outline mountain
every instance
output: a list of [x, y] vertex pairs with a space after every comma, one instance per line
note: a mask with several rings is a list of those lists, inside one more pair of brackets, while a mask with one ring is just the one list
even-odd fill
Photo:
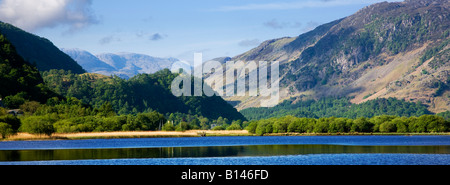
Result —
[[0, 100], [3, 99], [7, 107], [12, 108], [18, 108], [18, 106], [26, 100], [38, 101], [44, 103], [51, 97], [57, 96], [54, 92], [50, 91], [45, 84], [37, 68], [24, 60], [16, 51], [15, 47], [10, 43], [6, 37], [0, 34]]
[[[430, 111], [437, 113], [450, 110], [450, 65], [449, 61], [450, 41], [450, 0], [407, 0], [403, 2], [386, 2], [374, 4], [364, 8], [352, 15], [320, 26], [313, 30], [296, 37], [275, 39], [264, 42], [259, 46], [247, 52], [232, 58], [231, 61], [280, 61], [280, 94], [281, 98], [280, 102], [292, 98], [299, 100], [316, 99], [327, 97], [349, 97], [352, 103], [360, 103], [379, 98], [395, 98], [412, 102], [420, 102], [428, 106]], [[251, 107], [258, 107], [261, 97], [226, 97], [227, 100], [241, 101], [236, 107], [240, 110]], [[216, 76], [208, 76], [207, 82]]]
[[63, 52], [58, 49], [54, 44], [47, 39], [32, 34], [6, 23], [0, 22], [0, 33], [2, 34], [14, 45], [17, 52], [22, 58], [34, 65], [36, 65], [39, 71], [47, 71], [51, 69], [59, 69], [70, 70], [75, 73], [80, 74], [85, 73], [85, 70], [79, 65], [73, 59]]
[[90, 53], [86, 51], [78, 49], [64, 49], [63, 47], [62, 51], [70, 56], [80, 65], [89, 72], [106, 71], [113, 71], [116, 69], [115, 68], [98, 59], [97, 57]]
[[62, 49], [65, 53], [72, 57], [79, 64], [90, 73], [96, 73], [105, 75], [109, 76], [112, 75], [116, 75], [125, 78], [130, 78], [136, 75], [141, 73], [145, 73], [149, 74], [154, 73], [163, 69], [171, 69], [172, 65], [173, 65], [180, 60], [173, 58], [159, 58], [146, 55], [142, 54], [128, 53], [116, 53], [118, 54], [107, 53], [96, 55], [94, 55], [86, 51], [78, 49]]

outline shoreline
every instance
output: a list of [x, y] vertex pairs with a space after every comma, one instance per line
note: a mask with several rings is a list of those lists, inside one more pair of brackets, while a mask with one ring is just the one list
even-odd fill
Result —
[[[200, 137], [239, 136], [250, 136], [261, 137], [250, 133], [246, 130], [222, 131], [200, 130], [191, 130], [183, 132], [179, 131], [128, 131], [106, 132], [95, 132], [73, 133], [56, 133], [51, 136], [37, 135], [26, 133], [19, 133], [15, 135], [5, 139], [0, 139], [0, 142], [5, 141], [25, 141], [48, 140], [72, 140], [95, 139], [110, 139], [143, 138], [159, 138], [182, 137]], [[450, 132], [445, 132], [443, 133], [279, 133], [265, 134], [264, 136], [268, 137], [273, 136], [390, 136], [388, 135], [397, 136], [433, 135], [445, 135], [450, 136]]]
[[179, 131], [128, 131], [106, 132], [94, 132], [72, 133], [55, 133], [51, 136], [39, 135], [35, 135], [27, 133], [19, 133], [13, 136], [11, 136], [5, 139], [0, 139], [0, 142], [5, 141], [18, 141], [41, 140], [72, 140], [95, 139], [109, 139], [132, 138], [157, 138], [180, 137], [203, 137], [226, 136], [253, 136], [245, 130], [229, 131], [221, 131], [199, 130], [190, 130], [185, 132]]

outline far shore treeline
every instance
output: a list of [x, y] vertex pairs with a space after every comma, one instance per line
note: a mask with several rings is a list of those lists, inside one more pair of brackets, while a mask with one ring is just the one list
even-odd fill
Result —
[[383, 115], [370, 118], [361, 117], [356, 119], [342, 118], [333, 117], [327, 118], [299, 118], [291, 116], [287, 116], [280, 118], [273, 118], [256, 121], [251, 121], [246, 128], [250, 133], [262, 136], [263, 134], [282, 133], [433, 133], [450, 132], [450, 122], [437, 115], [425, 115], [418, 117], [403, 117]]
[[324, 133], [435, 133], [450, 132], [450, 121], [446, 120], [442, 117], [437, 115], [424, 115], [417, 117], [406, 117], [383, 115], [370, 118], [362, 117], [354, 119], [338, 117], [320, 118], [311, 118], [288, 116], [258, 120], [247, 121], [235, 120], [235, 121], [220, 117], [215, 120], [209, 120], [208, 118], [176, 113], [164, 115], [155, 111], [143, 113], [122, 115], [117, 115], [108, 102], [99, 108], [92, 108], [84, 104], [79, 100], [75, 98], [70, 98], [66, 100], [60, 100], [53, 98], [46, 104], [42, 104], [32, 101], [25, 102], [20, 108], [24, 111], [24, 115], [19, 117], [8, 114], [4, 108], [0, 108], [0, 133], [3, 138], [13, 135], [18, 132], [25, 132], [33, 134], [44, 135], [50, 136], [55, 133], [101, 132], [116, 131], [155, 131], [159, 130], [168, 131], [203, 130], [207, 130], [211, 129], [211, 125], [216, 125], [211, 130], [239, 130], [246, 129], [252, 134], [260, 136], [268, 134], [287, 133], [313, 133], [317, 134]]

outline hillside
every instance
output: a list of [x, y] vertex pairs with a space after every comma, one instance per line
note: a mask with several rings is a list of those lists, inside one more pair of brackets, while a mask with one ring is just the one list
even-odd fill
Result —
[[2, 99], [5, 106], [12, 108], [16, 108], [27, 100], [31, 100], [45, 103], [49, 97], [58, 96], [45, 86], [44, 82], [37, 69], [22, 58], [16, 51], [15, 47], [0, 33], [0, 99]]
[[35, 35], [27, 32], [14, 26], [0, 21], [0, 33], [4, 35], [15, 47], [18, 54], [27, 61], [37, 67], [39, 71], [47, 71], [51, 69], [57, 69], [70, 70], [75, 73], [80, 74], [84, 73], [85, 71], [81, 66], [76, 63], [73, 59], [66, 54], [61, 51], [49, 40]]
[[96, 74], [84, 74], [80, 75], [61, 70], [53, 70], [43, 73], [43, 78], [50, 88], [64, 96], [80, 99], [84, 103], [89, 104], [94, 107], [98, 108], [107, 102], [111, 103], [113, 109], [121, 115], [134, 114], [141, 112], [146, 112], [157, 111], [164, 114], [177, 113], [182, 113], [192, 115], [202, 116], [212, 120], [221, 117], [230, 120], [245, 120], [245, 118], [230, 105], [225, 102], [222, 98], [217, 96], [209, 97], [204, 96], [196, 97], [177, 97], [173, 95], [170, 89], [172, 81], [178, 75], [166, 69], [152, 74], [140, 74], [127, 80], [117, 77], [113, 77]]
[[149, 74], [165, 69], [171, 69], [173, 64], [180, 60], [173, 58], [162, 58], [154, 57], [142, 54], [130, 53], [119, 53], [117, 54], [107, 53], [95, 55], [83, 50], [77, 49], [61, 49], [76, 61], [80, 65], [90, 73], [94, 73], [101, 74], [109, 76], [114, 75], [124, 78], [130, 78], [138, 74], [144, 73]]
[[[449, 62], [450, 18], [450, 0], [408, 0], [404, 2], [378, 3], [364, 8], [352, 15], [320, 26], [313, 30], [297, 37], [276, 39], [266, 41], [256, 48], [245, 53], [232, 58], [233, 61], [280, 61], [281, 91], [281, 97], [280, 102], [291, 98], [299, 100], [318, 99], [329, 97], [349, 97], [352, 103], [360, 103], [379, 98], [395, 98], [412, 102], [420, 102], [428, 106], [430, 111], [437, 113], [450, 110], [450, 66]], [[230, 101], [241, 101], [236, 107], [240, 110], [251, 107], [259, 107], [260, 97], [226, 97]], [[210, 76], [205, 81], [209, 82], [215, 76]]]

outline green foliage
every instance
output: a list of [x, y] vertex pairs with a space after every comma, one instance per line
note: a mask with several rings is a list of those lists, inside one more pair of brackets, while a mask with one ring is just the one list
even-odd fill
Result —
[[231, 124], [228, 128], [227, 126], [226, 130], [242, 130], [242, 128], [240, 124], [238, 123], [235, 123]]
[[11, 108], [17, 108], [27, 100], [37, 101], [43, 103], [47, 101], [47, 99], [58, 95], [48, 89], [47, 90], [43, 84], [43, 80], [37, 69], [23, 59], [16, 51], [13, 45], [0, 33], [0, 97], [4, 97], [4, 103]]
[[21, 121], [16, 117], [12, 115], [6, 114], [0, 114], [0, 122], [6, 123], [7, 124], [11, 126], [9, 127], [8, 125], [7, 127], [12, 129], [12, 133], [14, 134], [17, 133], [21, 125]]
[[445, 111], [447, 112], [443, 112], [438, 114], [437, 115], [444, 118], [445, 120], [450, 121], [450, 111]]
[[170, 89], [172, 81], [179, 74], [174, 74], [166, 69], [153, 74], [141, 74], [127, 80], [116, 77], [109, 77], [90, 74], [76, 75], [69, 71], [57, 70], [51, 70], [42, 74], [47, 84], [56, 92], [69, 97], [75, 97], [85, 103], [97, 108], [101, 107], [104, 103], [109, 102], [112, 109], [120, 115], [133, 114], [140, 112], [148, 112], [157, 111], [164, 114], [177, 113], [189, 114], [210, 119], [216, 119], [223, 117], [232, 120], [246, 120], [240, 113], [220, 97], [216, 96], [210, 97], [202, 96], [198, 97], [194, 96], [190, 97], [175, 97], [172, 93]]
[[25, 93], [22, 92], [22, 93], [17, 94], [13, 96], [9, 96], [5, 97], [4, 102], [6, 107], [8, 107], [14, 109], [18, 109], [21, 105], [25, 103], [25, 99], [24, 97]]
[[259, 136], [261, 136], [265, 134], [266, 133], [271, 133], [272, 131], [272, 124], [267, 121], [260, 121], [262, 122], [258, 123], [256, 129], [255, 134]]
[[426, 61], [430, 59], [434, 56], [436, 55], [450, 43], [450, 39], [447, 39], [440, 44], [425, 51], [425, 53], [420, 59], [420, 65], [424, 63]]
[[[272, 133], [286, 133], [290, 132], [301, 133], [371, 133], [375, 132], [388, 133], [398, 132], [399, 133], [425, 133], [446, 132], [450, 131], [450, 122], [443, 119], [442, 117], [434, 115], [425, 115], [418, 117], [402, 117], [382, 115], [370, 119], [362, 117], [357, 119], [339, 118], [332, 117], [328, 118], [321, 118], [317, 119], [311, 118], [298, 118], [290, 116], [279, 118], [273, 118], [256, 121], [251, 121], [249, 125], [245, 128], [251, 133], [260, 136]], [[280, 129], [280, 123], [288, 124], [287, 130]]]
[[164, 124], [162, 128], [163, 131], [175, 131], [176, 128], [174, 127], [172, 123], [167, 122], [167, 123]]
[[183, 121], [184, 122], [182, 122], [179, 124], [178, 125], [176, 128], [176, 131], [185, 131], [189, 129], [189, 124], [188, 123]]
[[413, 116], [420, 116], [426, 114], [432, 114], [428, 111], [426, 106], [419, 103], [415, 103], [407, 102], [393, 98], [372, 100], [359, 104], [352, 104], [349, 99], [345, 98], [338, 99], [334, 98], [325, 98], [315, 101], [316, 100], [299, 101], [293, 104], [294, 100], [288, 100], [272, 108], [251, 108], [242, 110], [241, 113], [249, 120], [267, 119], [273, 117], [277, 118], [289, 115], [297, 117], [317, 118], [330, 117], [337, 117], [350, 118], [354, 119], [360, 117], [370, 118], [375, 116], [384, 115], [390, 115], [410, 117]]
[[4, 139], [9, 136], [14, 134], [14, 132], [11, 125], [8, 124], [3, 122], [0, 122], [0, 135], [2, 139]]
[[22, 104], [21, 104], [19, 108], [26, 113], [30, 114], [34, 114], [38, 109], [41, 105], [39, 102], [33, 101], [28, 101], [26, 102]]
[[50, 136], [56, 131], [54, 126], [53, 125], [57, 120], [55, 116], [49, 115], [47, 116], [36, 116], [28, 117], [23, 120], [22, 121], [22, 125], [19, 129], [23, 132], [28, 132], [28, 133], [41, 135], [43, 134], [49, 136]]
[[254, 134], [256, 133], [256, 129], [258, 125], [258, 122], [256, 121], [251, 121], [247, 127], [244, 129], [246, 130], [250, 133]]
[[226, 130], [226, 126], [222, 125], [218, 126], [216, 126], [213, 128], [212, 129], [213, 131]]

